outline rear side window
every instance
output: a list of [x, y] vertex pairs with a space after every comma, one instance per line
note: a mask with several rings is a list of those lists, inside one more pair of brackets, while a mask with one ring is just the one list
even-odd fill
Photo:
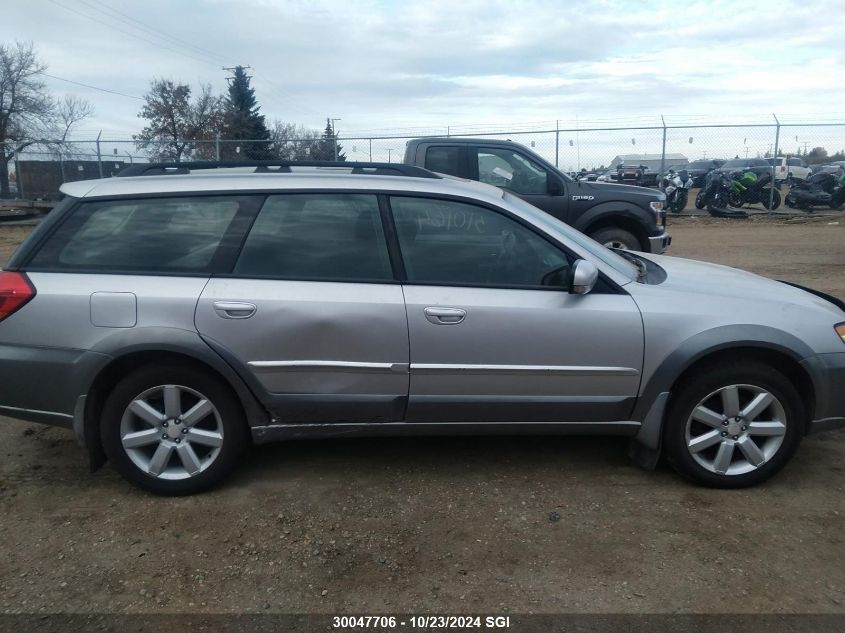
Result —
[[247, 238], [234, 270], [237, 276], [348, 281], [385, 281], [394, 280], [376, 196], [357, 194], [285, 194], [269, 196]]
[[458, 176], [462, 176], [461, 162], [460, 158], [461, 154], [461, 148], [453, 146], [435, 146], [426, 148], [425, 167], [430, 170], [437, 172]]
[[206, 196], [194, 197], [131, 199], [82, 203], [48, 240], [31, 261], [27, 268], [35, 269], [128, 272], [204, 273], [227, 268], [220, 258], [231, 257], [233, 248], [240, 241], [235, 220], [254, 213], [261, 201], [259, 196]]

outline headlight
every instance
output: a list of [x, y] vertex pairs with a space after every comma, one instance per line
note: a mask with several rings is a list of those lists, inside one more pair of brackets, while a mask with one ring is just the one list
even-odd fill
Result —
[[650, 202], [650, 206], [652, 210], [659, 214], [663, 209], [664, 204], [664, 200], [657, 200], [659, 201], [654, 201]]
[[839, 335], [843, 342], [845, 342], [845, 322], [833, 326], [835, 330], [838, 335]]

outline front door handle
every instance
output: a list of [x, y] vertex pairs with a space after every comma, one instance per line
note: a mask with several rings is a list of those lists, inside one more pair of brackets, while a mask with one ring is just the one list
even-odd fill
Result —
[[212, 306], [219, 317], [227, 319], [244, 319], [252, 317], [257, 312], [257, 308], [253, 303], [226, 301], [215, 301]]
[[466, 316], [466, 310], [457, 308], [439, 307], [426, 307], [424, 311], [425, 316], [428, 321], [434, 324], [441, 325], [454, 325], [463, 322]]

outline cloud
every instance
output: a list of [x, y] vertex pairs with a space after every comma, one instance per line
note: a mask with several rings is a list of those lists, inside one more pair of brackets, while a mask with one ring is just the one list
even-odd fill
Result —
[[[632, 3], [613, 0], [567, 3], [544, 0], [432, 0], [428, 2], [297, 0], [190, 0], [116, 4], [98, 0], [34, 0], [7, 3], [0, 29], [0, 40], [33, 39], [52, 74], [134, 95], [143, 95], [153, 77], [168, 77], [195, 84], [210, 82], [219, 92], [226, 88], [224, 65], [250, 64], [259, 101], [266, 116], [321, 128], [326, 116], [341, 117], [343, 130], [480, 124], [503, 125], [534, 121], [615, 118], [702, 113], [721, 117], [777, 111], [831, 117], [845, 96], [840, 80], [845, 74], [845, 13], [815, 2], [748, 2]], [[84, 127], [125, 135], [140, 128], [139, 102], [50, 80], [51, 90], [81, 94], [95, 104], [98, 116]]]

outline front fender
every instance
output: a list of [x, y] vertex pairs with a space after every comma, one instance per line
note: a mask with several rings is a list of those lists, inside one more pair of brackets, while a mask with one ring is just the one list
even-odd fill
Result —
[[[665, 405], [678, 378], [696, 362], [713, 353], [734, 348], [752, 348], [774, 351], [790, 357], [798, 363], [814, 354], [813, 350], [805, 343], [793, 335], [769, 326], [743, 325], [726, 325], [702, 332], [686, 340], [664, 359], [641, 386], [640, 394], [631, 419], [643, 423], [635, 439], [648, 449], [659, 450], [665, 416]], [[819, 385], [819, 376], [809, 372], [814, 385]]]
[[657, 226], [654, 212], [647, 211], [632, 203], [624, 201], [610, 201], [598, 204], [592, 207], [575, 219], [573, 226], [581, 232], [586, 232], [593, 223], [615, 216], [633, 221], [640, 225], [647, 235], [653, 232]]

